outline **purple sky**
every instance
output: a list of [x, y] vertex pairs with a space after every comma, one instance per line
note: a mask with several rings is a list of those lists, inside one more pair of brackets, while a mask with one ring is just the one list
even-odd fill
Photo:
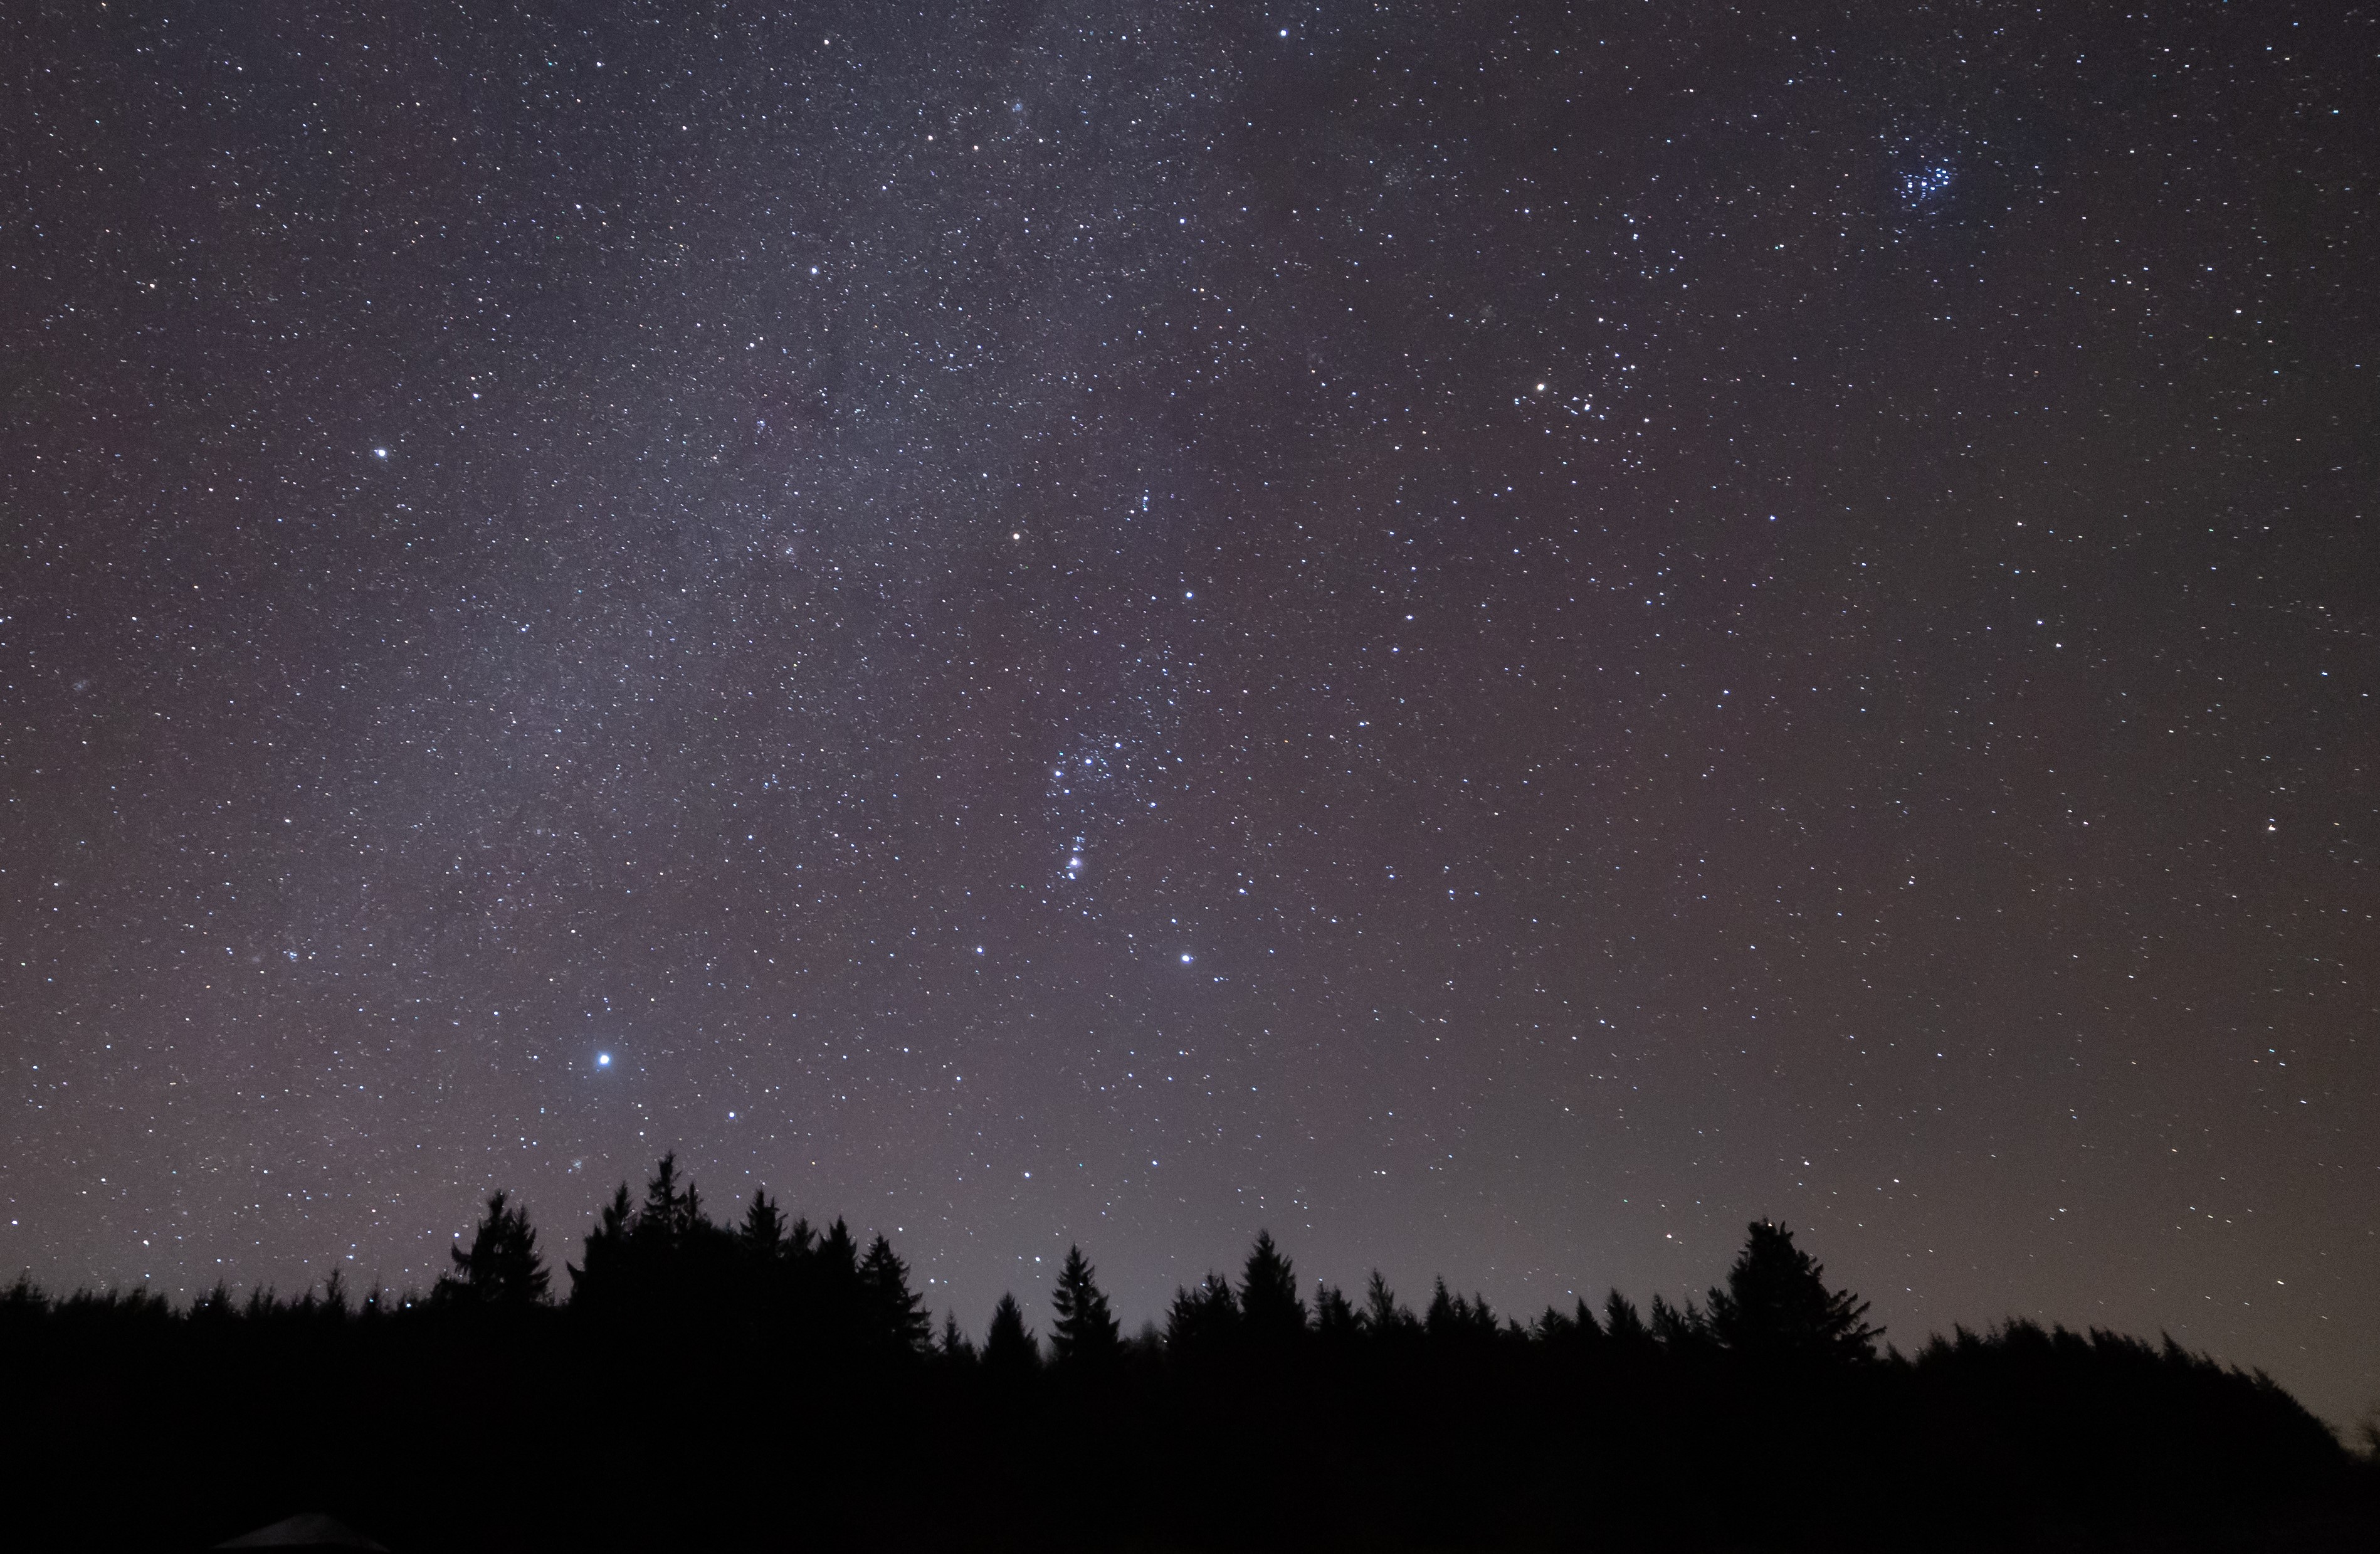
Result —
[[1784, 1219], [1902, 1342], [2018, 1313], [2174, 1338], [2273, 1374], [2333, 1420], [2380, 1401], [2380, 1059], [2373, 971], [2379, 646], [2371, 24], [2324, 6], [1961, 7], [1475, 6], [547, 7], [536, 18], [202, 4], [46, 11], [18, 35], [0, 217], [0, 1056], [13, 1117], [0, 1153], [0, 1269], [55, 1283], [427, 1282], [487, 1191], [516, 1188], [556, 1253], [573, 1253], [601, 1196], [674, 1146], [721, 1210], [763, 1184], [798, 1211], [884, 1232], [969, 1329], [1011, 1288], [1046, 1322], [1046, 1280], [1078, 1240], [1132, 1324], [1269, 1226], [1307, 1280], [1453, 1281], [1506, 1309], [1714, 1283], [1752, 1217]]

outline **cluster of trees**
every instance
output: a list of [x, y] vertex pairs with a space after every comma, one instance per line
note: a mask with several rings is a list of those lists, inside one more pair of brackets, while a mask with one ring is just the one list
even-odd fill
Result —
[[[739, 1223], [714, 1222], [672, 1154], [661, 1159], [639, 1205], [623, 1182], [585, 1239], [583, 1261], [569, 1266], [568, 1310], [605, 1321], [657, 1321], [697, 1311], [716, 1331], [768, 1329], [859, 1354], [918, 1358], [1016, 1373], [1050, 1366], [1087, 1371], [1254, 1354], [1278, 1362], [1308, 1348], [1332, 1354], [1426, 1345], [1449, 1352], [1528, 1344], [1572, 1356], [1712, 1358], [1726, 1355], [1764, 1363], [1863, 1364], [1876, 1362], [1881, 1330], [1864, 1321], [1869, 1307], [1848, 1292], [1828, 1290], [1822, 1267], [1779, 1224], [1755, 1223], [1724, 1285], [1680, 1307], [1656, 1294], [1647, 1315], [1615, 1289], [1597, 1313], [1582, 1299], [1569, 1312], [1550, 1305], [1531, 1322], [1499, 1317], [1484, 1297], [1456, 1294], [1440, 1279], [1422, 1314], [1401, 1303], [1376, 1269], [1359, 1302], [1331, 1284], [1318, 1283], [1310, 1305], [1270, 1232], [1260, 1231], [1236, 1284], [1219, 1272], [1176, 1293], [1163, 1324], [1127, 1339], [1079, 1245], [1070, 1249], [1056, 1280], [1046, 1348], [1012, 1293], [997, 1304], [979, 1347], [948, 1314], [938, 1335], [904, 1261], [880, 1234], [863, 1251], [841, 1218], [821, 1232], [757, 1192]], [[500, 1191], [425, 1302], [407, 1295], [400, 1307], [523, 1311], [552, 1305], [552, 1276], [528, 1218]]]
[[[182, 1307], [139, 1291], [48, 1297], [24, 1279], [0, 1293], [1, 1456], [33, 1484], [72, 1482], [79, 1441], [110, 1440], [109, 1469], [156, 1485], [141, 1536], [203, 1542], [309, 1506], [334, 1510], [401, 1546], [505, 1547], [519, 1540], [785, 1542], [784, 1487], [802, 1486], [802, 1535], [1041, 1545], [1054, 1493], [1081, 1525], [1146, 1547], [1605, 1543], [1754, 1548], [2134, 1537], [2144, 1528], [2270, 1527], [2310, 1514], [2353, 1548], [2380, 1520], [2339, 1443], [2278, 1387], [2174, 1346], [2016, 1322], [1897, 1352], [1784, 1227], [1756, 1222], [1723, 1281], [1698, 1301], [1581, 1301], [1518, 1320], [1439, 1282], [1416, 1312], [1374, 1274], [1361, 1293], [1300, 1283], [1283, 1250], [1260, 1233], [1235, 1279], [1210, 1273], [1135, 1334], [1124, 1332], [1088, 1258], [1070, 1248], [1040, 1320], [1003, 1295], [978, 1342], [947, 1315], [938, 1329], [889, 1242], [791, 1217], [763, 1194], [723, 1224], [666, 1157], [638, 1200], [623, 1184], [586, 1235], [565, 1293], [526, 1213], [499, 1193], [427, 1293], [355, 1295], [338, 1277], [293, 1299], [214, 1291]], [[133, 1420], [188, 1420], [202, 1429], [123, 1430]], [[529, 1484], [590, 1486], [559, 1498], [528, 1495]]]

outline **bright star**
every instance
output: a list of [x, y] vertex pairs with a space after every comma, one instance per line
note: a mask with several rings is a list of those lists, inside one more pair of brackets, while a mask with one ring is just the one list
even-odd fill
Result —
[[608, 1067], [613, 1060], [608, 1052], [598, 1053], [596, 1061], [598, 1067]]
[[372, 451], [376, 458], [385, 460], [389, 455], [388, 450], [384, 447], [375, 447]]

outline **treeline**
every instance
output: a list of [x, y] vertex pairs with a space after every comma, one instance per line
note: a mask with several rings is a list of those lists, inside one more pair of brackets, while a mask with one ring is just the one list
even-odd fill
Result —
[[863, 1249], [842, 1219], [819, 1231], [759, 1191], [737, 1223], [714, 1221], [671, 1154], [661, 1159], [639, 1204], [623, 1182], [588, 1234], [561, 1301], [536, 1229], [505, 1192], [493, 1194], [469, 1240], [451, 1249], [452, 1269], [426, 1293], [373, 1289], [358, 1298], [341, 1274], [290, 1299], [262, 1288], [237, 1299], [222, 1284], [180, 1308], [142, 1290], [78, 1293], [55, 1304], [25, 1277], [0, 1295], [0, 1328], [12, 1331], [54, 1317], [59, 1324], [340, 1324], [403, 1314], [480, 1320], [567, 1315], [589, 1324], [637, 1326], [697, 1320], [713, 1336], [759, 1337], [835, 1359], [916, 1362], [1026, 1374], [1045, 1366], [1085, 1370], [1217, 1364], [1243, 1354], [1277, 1364], [1302, 1351], [1349, 1357], [1368, 1351], [1478, 1356], [1499, 1348], [1641, 1363], [1734, 1357], [1770, 1363], [1872, 1364], [1880, 1332], [1865, 1324], [1866, 1305], [1824, 1287], [1822, 1270], [1781, 1227], [1756, 1223], [1725, 1288], [1712, 1289], [1706, 1307], [1653, 1297], [1648, 1316], [1615, 1289], [1597, 1312], [1582, 1300], [1568, 1311], [1550, 1306], [1529, 1322], [1498, 1316], [1484, 1297], [1451, 1293], [1441, 1279], [1421, 1314], [1402, 1305], [1376, 1270], [1357, 1301], [1337, 1287], [1318, 1283], [1310, 1305], [1269, 1232], [1260, 1232], [1236, 1283], [1218, 1271], [1175, 1294], [1164, 1321], [1127, 1339], [1080, 1247], [1071, 1248], [1058, 1274], [1045, 1343], [1011, 1294], [995, 1306], [979, 1346], [948, 1313], [938, 1334], [905, 1262], [880, 1234]]
[[301, 1509], [329, 1509], [404, 1547], [492, 1547], [559, 1536], [599, 1547], [698, 1536], [769, 1546], [832, 1536], [992, 1546], [1048, 1542], [1058, 1522], [1096, 1544], [1162, 1548], [1285, 1546], [1960, 1547], [1991, 1540], [2288, 1537], [2295, 1547], [2356, 1547], [2374, 1531], [2370, 1483], [2324, 1427], [2272, 1381], [2159, 1342], [2015, 1322], [1896, 1352], [1784, 1227], [1756, 1222], [1723, 1281], [1698, 1301], [1581, 1301], [1517, 1319], [1439, 1283], [1415, 1311], [1374, 1273], [1362, 1292], [1301, 1285], [1285, 1253], [1261, 1232], [1240, 1270], [1178, 1291], [1161, 1322], [1125, 1334], [1082, 1250], [1069, 1250], [1044, 1315], [1002, 1296], [978, 1340], [947, 1313], [938, 1329], [890, 1243], [788, 1216], [763, 1193], [724, 1224], [665, 1156], [638, 1201], [624, 1183], [586, 1235], [563, 1293], [528, 1216], [500, 1193], [429, 1292], [356, 1293], [338, 1277], [292, 1298], [216, 1290], [180, 1306], [139, 1291], [49, 1297], [23, 1278], [0, 1294], [0, 1374], [11, 1388], [0, 1463], [25, 1472], [54, 1532], [84, 1525], [68, 1489], [101, 1465], [170, 1491], [113, 1511], [140, 1537], [207, 1541]]

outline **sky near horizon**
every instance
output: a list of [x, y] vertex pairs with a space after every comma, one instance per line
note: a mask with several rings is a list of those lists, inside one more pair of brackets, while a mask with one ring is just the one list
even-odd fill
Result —
[[613, 1187], [674, 1147], [720, 1212], [764, 1185], [795, 1211], [889, 1234], [933, 1305], [978, 1332], [1003, 1289], [1038, 1314], [1067, 1244], [1081, 1244], [1130, 1325], [1269, 1227], [1306, 1280], [1476, 1289], [1503, 1312], [1714, 1284], [1754, 1217], [1782, 1219], [1901, 1342], [2013, 1315], [2156, 1335], [2271, 1373], [2333, 1421], [2380, 1402], [2380, 1048], [2373, 969], [2380, 642], [2372, 20], [2326, 6], [1932, 6], [883, 5], [255, 7], [211, 2], [48, 10], [18, 28], [0, 212], [0, 1060], [13, 1116], [0, 1158], [0, 1269], [53, 1284], [427, 1283], [492, 1189], [518, 1192], [559, 1262]]

